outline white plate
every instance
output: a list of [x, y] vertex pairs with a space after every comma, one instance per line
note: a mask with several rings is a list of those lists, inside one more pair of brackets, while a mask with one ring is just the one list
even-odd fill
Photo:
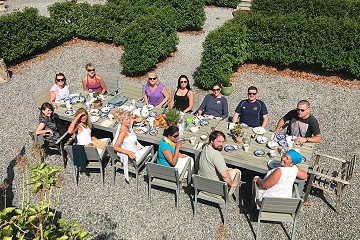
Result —
[[261, 144], [265, 143], [269, 140], [265, 137], [263, 136], [258, 136], [256, 139], [257, 142]]
[[192, 133], [195, 133], [199, 131], [199, 127], [195, 126], [196, 127], [191, 127], [190, 130]]
[[253, 127], [253, 132], [257, 134], [264, 134], [266, 131], [267, 130], [261, 127], [255, 127], [254, 129]]
[[135, 129], [134, 127], [134, 132], [137, 134], [142, 134], [146, 132], [147, 132], [147, 128], [145, 127], [136, 127]]
[[284, 134], [279, 133], [281, 134], [276, 134], [276, 138], [279, 140], [284, 140], [286, 137], [286, 135]]
[[69, 109], [65, 111], [64, 114], [68, 116], [71, 116], [75, 114], [75, 111], [73, 109]]
[[98, 109], [93, 109], [89, 110], [89, 113], [92, 115], [96, 115], [100, 112], [99, 111]]
[[98, 121], [99, 119], [99, 117], [97, 116], [91, 116], [90, 119], [92, 123], [94, 123]]
[[286, 140], [279, 140], [278, 143], [280, 146], [285, 146], [286, 144]]
[[278, 160], [269, 160], [267, 164], [269, 168], [273, 169], [274, 168], [281, 167], [281, 162]]
[[76, 97], [81, 95], [78, 93], [73, 93], [69, 95], [69, 99], [70, 98]]
[[224, 149], [226, 152], [230, 152], [235, 150], [236, 148], [235, 147], [231, 145], [228, 145], [224, 147]]
[[147, 105], [148, 110], [150, 110], [154, 109], [154, 106], [150, 104]]
[[258, 149], [254, 151], [254, 154], [259, 157], [264, 156], [265, 156], [265, 152], [263, 150], [259, 149]]
[[106, 113], [110, 112], [111, 108], [109, 107], [104, 107], [100, 110], [104, 113]]
[[267, 144], [267, 146], [271, 149], [276, 149], [278, 147], [278, 143], [277, 142], [272, 140], [273, 141], [269, 141]]

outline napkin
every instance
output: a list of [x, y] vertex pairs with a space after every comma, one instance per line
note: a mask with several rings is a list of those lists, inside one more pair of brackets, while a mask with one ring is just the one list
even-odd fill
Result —
[[108, 120], [104, 120], [101, 124], [101, 126], [108, 127], [113, 123], [112, 121]]

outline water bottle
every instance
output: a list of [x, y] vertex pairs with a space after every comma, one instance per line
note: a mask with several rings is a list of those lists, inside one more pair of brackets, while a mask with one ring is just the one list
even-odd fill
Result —
[[178, 121], [179, 135], [182, 136], [183, 135], [184, 129], [184, 118], [182, 114], [180, 117], [179, 123]]

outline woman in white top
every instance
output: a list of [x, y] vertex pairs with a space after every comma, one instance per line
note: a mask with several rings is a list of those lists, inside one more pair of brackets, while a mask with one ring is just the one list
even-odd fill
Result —
[[307, 173], [295, 165], [302, 161], [302, 155], [294, 150], [290, 150], [281, 157], [281, 167], [276, 168], [268, 171], [264, 179], [257, 177], [256, 176], [253, 180], [259, 187], [260, 202], [263, 197], [269, 197], [292, 198], [292, 187], [295, 180], [297, 178], [304, 180], [308, 179], [307, 178]]
[[128, 111], [123, 112], [119, 114], [119, 119], [121, 124], [117, 138], [115, 141], [114, 145], [114, 149], [120, 157], [122, 153], [126, 155], [131, 159], [139, 160], [141, 157], [146, 151], [149, 147], [150, 146], [142, 147], [141, 144], [139, 148], [137, 141], [137, 137], [132, 128], [133, 122], [135, 115], [132, 117]]
[[93, 141], [97, 140], [96, 138], [91, 136], [91, 132], [92, 124], [90, 120], [89, 116], [87, 112], [84, 108], [79, 108], [76, 112], [73, 120], [68, 128], [68, 133], [72, 134], [75, 133], [77, 142], [78, 145], [93, 146]]
[[55, 83], [50, 89], [49, 103], [59, 106], [61, 105], [60, 101], [65, 98], [69, 97], [69, 87], [66, 82], [66, 78], [64, 74], [62, 73], [57, 73], [55, 77]]

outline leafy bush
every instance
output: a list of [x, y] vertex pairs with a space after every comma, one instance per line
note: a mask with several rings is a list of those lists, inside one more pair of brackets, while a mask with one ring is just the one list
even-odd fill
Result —
[[360, 5], [360, 1], [338, 0], [253, 0], [251, 9], [255, 12], [261, 13], [265, 15], [290, 14], [288, 13], [301, 13], [309, 17], [315, 17], [324, 16], [339, 19], [346, 17], [349, 17], [355, 20], [360, 21], [360, 13], [359, 9]]
[[163, 9], [158, 10], [153, 13], [138, 18], [127, 26], [123, 34], [125, 54], [121, 57], [121, 62], [124, 72], [129, 75], [134, 75], [143, 73], [152, 67], [160, 60], [168, 56], [171, 52], [175, 50], [179, 40], [176, 34], [174, 19], [170, 17], [171, 13], [171, 8]]
[[16, 12], [11, 14], [5, 15], [0, 18], [0, 56], [7, 62], [12, 62], [23, 57], [29, 56], [48, 47], [62, 39], [63, 37], [59, 31], [53, 31], [52, 22], [46, 17], [39, 16], [37, 8], [27, 8], [20, 12]]
[[239, 15], [239, 17], [226, 23], [221, 27], [209, 33], [203, 45], [204, 50], [203, 55], [201, 60], [201, 64], [195, 77], [195, 82], [205, 89], [209, 89], [214, 82], [219, 82], [224, 86], [230, 86], [229, 78], [231, 74], [237, 66], [244, 63], [244, 62], [249, 56], [247, 48], [248, 42], [248, 29], [246, 25], [246, 15]]
[[214, 5], [224, 7], [231, 7], [236, 8], [237, 6], [241, 1], [242, 0], [205, 0], [205, 4], [208, 5]]

